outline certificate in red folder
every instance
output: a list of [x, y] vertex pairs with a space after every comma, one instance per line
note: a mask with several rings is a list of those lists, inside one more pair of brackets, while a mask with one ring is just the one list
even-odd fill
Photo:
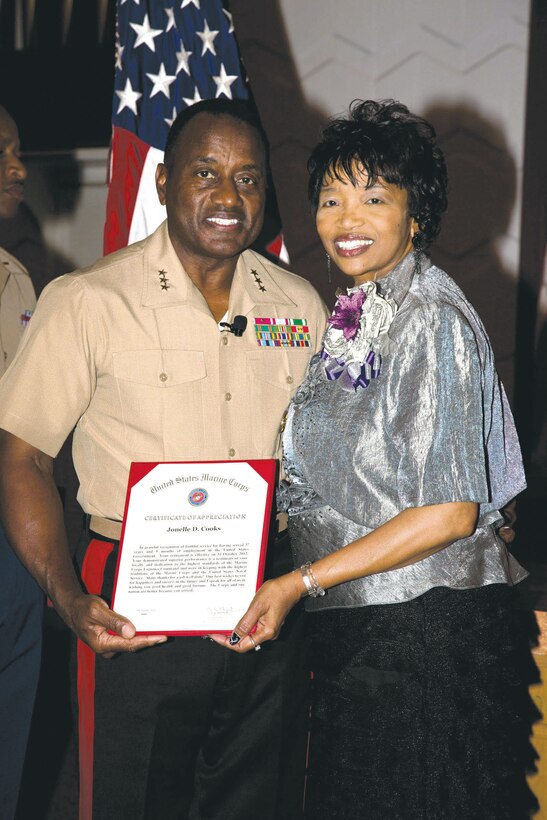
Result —
[[276, 461], [272, 459], [246, 461], [133, 463], [130, 469], [112, 607], [132, 621], [138, 634], [197, 635], [213, 633], [230, 633], [246, 610], [257, 589], [262, 584], [276, 472]]

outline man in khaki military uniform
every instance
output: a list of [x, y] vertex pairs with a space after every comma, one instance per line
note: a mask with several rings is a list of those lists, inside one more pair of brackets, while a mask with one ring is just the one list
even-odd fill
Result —
[[[164, 164], [156, 170], [158, 196], [167, 209], [167, 221], [149, 238], [101, 260], [88, 269], [59, 278], [44, 290], [20, 353], [0, 386], [0, 513], [13, 546], [78, 638], [78, 671], [81, 818], [206, 818], [221, 820], [282, 820], [276, 801], [283, 790], [279, 758], [283, 738], [282, 701], [289, 694], [282, 649], [236, 657], [209, 640], [136, 635], [132, 623], [108, 608], [130, 461], [153, 461], [268, 458], [278, 456], [280, 418], [321, 339], [327, 311], [309, 282], [283, 270], [248, 249], [262, 226], [267, 172], [267, 142], [248, 105], [221, 99], [196, 104], [178, 116], [169, 134]], [[79, 500], [89, 519], [89, 533], [81, 552], [81, 574], [88, 594], [84, 593], [69, 558], [61, 507], [51, 476], [51, 462], [74, 426], [73, 456], [80, 483]], [[286, 326], [281, 342], [272, 344], [262, 327], [269, 322]], [[235, 316], [246, 316], [248, 326], [241, 337], [229, 332]], [[118, 653], [113, 660], [96, 659], [92, 651], [105, 655]], [[303, 332], [290, 332], [300, 322]]]
[[[13, 817], [15, 812], [39, 673], [42, 632], [43, 596], [37, 584], [15, 555], [0, 529], [0, 816], [8, 820]], [[0, 246], [0, 376], [2, 376], [12, 360], [34, 310], [36, 300], [32, 283], [26, 269], [12, 256]], [[20, 157], [19, 135], [16, 124], [4, 107], [0, 106], [0, 220], [13, 221], [24, 198], [24, 184], [27, 174]]]
[[[35, 307], [36, 299], [33, 284], [27, 271], [21, 263], [0, 246], [0, 377], [11, 363]], [[0, 106], [0, 220], [10, 220], [15, 217], [24, 198], [24, 183], [28, 174], [20, 158], [19, 138], [16, 124], [4, 107]]]
[[34, 311], [36, 300], [34, 289], [29, 274], [22, 264], [4, 249], [0, 247], [0, 377], [4, 373], [13, 359], [24, 332]]

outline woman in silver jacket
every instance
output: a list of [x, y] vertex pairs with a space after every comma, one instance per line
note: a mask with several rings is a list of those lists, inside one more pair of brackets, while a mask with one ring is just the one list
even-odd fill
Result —
[[521, 668], [528, 646], [520, 639], [512, 605], [512, 587], [527, 575], [497, 535], [501, 509], [526, 487], [517, 435], [506, 397], [497, 375], [490, 343], [479, 317], [452, 278], [432, 264], [425, 252], [438, 233], [447, 201], [445, 162], [431, 125], [395, 101], [354, 101], [347, 116], [330, 121], [309, 160], [310, 193], [317, 229], [326, 253], [353, 284], [338, 298], [318, 353], [288, 411], [283, 437], [285, 478], [278, 499], [286, 510], [297, 570], [263, 585], [225, 645], [242, 653], [276, 637], [290, 608], [306, 596], [307, 642], [313, 674], [313, 698], [306, 817], [382, 820], [526, 818], [534, 804], [524, 773], [533, 756], [528, 740], [532, 710]]

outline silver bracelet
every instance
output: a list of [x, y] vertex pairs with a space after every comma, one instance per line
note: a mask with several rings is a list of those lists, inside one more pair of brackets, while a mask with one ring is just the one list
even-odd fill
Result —
[[300, 572], [309, 597], [315, 598], [323, 596], [326, 594], [326, 590], [319, 585], [316, 580], [311, 569], [311, 562], [307, 562], [300, 567]]

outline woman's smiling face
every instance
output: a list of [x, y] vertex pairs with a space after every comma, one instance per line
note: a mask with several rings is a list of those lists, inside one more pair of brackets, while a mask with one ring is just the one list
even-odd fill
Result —
[[412, 248], [412, 238], [418, 230], [416, 220], [409, 215], [407, 191], [379, 177], [374, 185], [368, 186], [368, 174], [356, 167], [354, 174], [355, 184], [342, 170], [337, 176], [331, 175], [326, 176], [320, 193], [316, 219], [317, 230], [325, 249], [342, 272], [353, 278], [356, 285], [385, 277], [406, 255]]

